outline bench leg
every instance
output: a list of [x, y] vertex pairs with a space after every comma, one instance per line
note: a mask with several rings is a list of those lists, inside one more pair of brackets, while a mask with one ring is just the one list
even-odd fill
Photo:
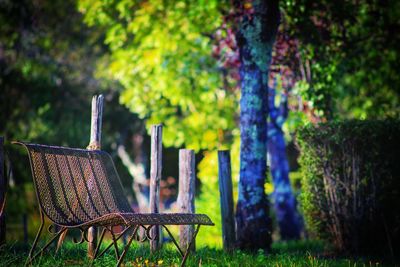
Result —
[[96, 247], [96, 249], [94, 255], [93, 260], [96, 259], [100, 249], [102, 241], [104, 237], [105, 233], [107, 229], [104, 227], [101, 233], [99, 241]]
[[[129, 226], [122, 232], [117, 236], [115, 238], [112, 243], [111, 243], [99, 254], [97, 256], [97, 253], [95, 258], [101, 257], [103, 255], [114, 245], [114, 248], [117, 247], [117, 242], [125, 233], [126, 232], [134, 226]], [[109, 229], [105, 229], [110, 232], [112, 231]], [[117, 255], [117, 252], [116, 253]], [[119, 257], [118, 258], [119, 260]]]
[[41, 211], [40, 216], [41, 214], [41, 222], [40, 226], [33, 243], [29, 253], [28, 256], [28, 257], [25, 263], [25, 266], [29, 265], [32, 262], [33, 258], [32, 258], [34, 251], [36, 247], [41, 234], [44, 226], [44, 216]]
[[116, 255], [117, 261], [120, 257], [119, 252], [117, 241], [117, 240], [112, 230], [110, 232], [112, 237], [114, 248]]
[[128, 242], [124, 248], [124, 249], [117, 263], [116, 267], [119, 267], [122, 263], [127, 252], [140, 226], [138, 224], [134, 229], [128, 241]]
[[176, 240], [168, 228], [164, 225], [161, 226], [165, 229], [172, 240], [177, 249], [181, 256], [182, 257], [184, 257], [184, 254], [177, 242]]
[[26, 262], [25, 265], [26, 266], [30, 265], [35, 258], [36, 258], [46, 250], [59, 236], [67, 230], [67, 228], [62, 228], [59, 232], [55, 233], [55, 236], [50, 239], [35, 255], [34, 252], [36, 248], [40, 237], [43, 230], [44, 224], [44, 216], [41, 212], [41, 223], [37, 234], [35, 238], [34, 242], [30, 251]]
[[[95, 259], [101, 256], [113, 246], [114, 246], [116, 254], [118, 261], [116, 267], [120, 267], [122, 263], [130, 246], [136, 235], [141, 225], [133, 225], [128, 227], [122, 232], [116, 236], [110, 229], [106, 228], [103, 231], [100, 238], [100, 242], [102, 241], [106, 230], [107, 230], [111, 233], [113, 241], [99, 254], [99, 250], [100, 246], [99, 245], [95, 254]], [[193, 235], [185, 252], [181, 249], [174, 237], [170, 231], [165, 225], [161, 225], [167, 232], [171, 238], [174, 244], [182, 257], [181, 267], [185, 266], [186, 261], [191, 251], [191, 248], [195, 241], [195, 239], [200, 229], [200, 225], [197, 225], [196, 229]], [[128, 230], [132, 228], [133, 226], [133, 231], [129, 238], [128, 242], [124, 248], [122, 253], [120, 256], [118, 251], [117, 242]]]
[[199, 231], [200, 227], [200, 225], [198, 225], [192, 237], [190, 242], [184, 255], [181, 263], [181, 267], [183, 267], [184, 266], [191, 249], [192, 246], [195, 241], [195, 239]]
[[197, 225], [197, 227], [195, 231], [185, 252], [183, 252], [172, 234], [168, 228], [164, 225], [161, 226], [167, 231], [167, 232], [182, 257], [181, 267], [183, 267], [184, 266], [191, 249], [192, 245], [195, 241], [195, 239], [200, 228], [200, 225]]

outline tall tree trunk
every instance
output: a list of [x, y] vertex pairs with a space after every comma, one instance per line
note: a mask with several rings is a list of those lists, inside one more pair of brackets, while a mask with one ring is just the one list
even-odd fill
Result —
[[279, 108], [275, 106], [275, 88], [269, 88], [270, 93], [268, 97], [269, 103], [269, 116], [267, 142], [268, 154], [270, 157], [270, 165], [272, 178], [274, 187], [274, 191], [272, 195], [273, 202], [280, 233], [281, 239], [285, 240], [296, 239], [300, 238], [301, 226], [300, 216], [297, 210], [296, 200], [293, 194], [289, 178], [289, 166], [286, 154], [286, 148], [282, 126], [288, 115], [287, 97], [283, 94]]
[[252, 1], [235, 1], [235, 5], [241, 11], [241, 18], [236, 36], [240, 55], [241, 96], [240, 105], [240, 123], [241, 133], [240, 166], [239, 196], [236, 214], [237, 236], [238, 246], [243, 249], [255, 250], [260, 248], [269, 250], [271, 243], [271, 223], [269, 215], [269, 203], [264, 191], [264, 187], [267, 170], [266, 160], [267, 150], [267, 122], [268, 102], [267, 98], [268, 86], [268, 73], [271, 60], [272, 49], [279, 22], [279, 9], [277, 0], [268, 1], [264, 0], [254, 0]]

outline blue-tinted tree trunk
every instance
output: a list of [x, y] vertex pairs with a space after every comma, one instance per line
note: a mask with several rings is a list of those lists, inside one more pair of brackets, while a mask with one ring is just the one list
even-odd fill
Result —
[[264, 191], [264, 187], [267, 170], [266, 160], [267, 150], [267, 135], [268, 93], [268, 72], [271, 59], [271, 53], [279, 21], [279, 10], [277, 1], [254, 0], [250, 4], [242, 5], [242, 1], [236, 1], [237, 6], [241, 9], [242, 15], [238, 31], [236, 36], [239, 48], [241, 65], [240, 69], [241, 83], [240, 118], [241, 138], [239, 195], [236, 213], [237, 237], [237, 244], [240, 248], [254, 250], [261, 248], [269, 250], [271, 242], [271, 221], [269, 215], [269, 203]]
[[282, 95], [281, 102], [278, 108], [275, 105], [275, 89], [270, 88], [268, 97], [269, 107], [269, 116], [267, 140], [268, 153], [270, 160], [270, 166], [274, 189], [272, 196], [275, 211], [280, 233], [281, 239], [285, 240], [298, 239], [300, 236], [302, 226], [301, 225], [300, 216], [297, 210], [297, 205], [295, 197], [293, 193], [289, 178], [289, 166], [286, 153], [286, 148], [282, 126], [288, 115], [287, 99], [286, 95]]

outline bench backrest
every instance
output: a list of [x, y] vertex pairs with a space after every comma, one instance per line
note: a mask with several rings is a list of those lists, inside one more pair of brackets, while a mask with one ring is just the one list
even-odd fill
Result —
[[28, 149], [29, 156], [35, 188], [38, 200], [43, 211], [55, 223], [67, 226], [71, 226], [78, 225], [110, 213], [133, 212], [124, 194], [123, 188], [110, 155], [104, 151], [94, 150], [75, 149], [71, 148], [21, 143]]

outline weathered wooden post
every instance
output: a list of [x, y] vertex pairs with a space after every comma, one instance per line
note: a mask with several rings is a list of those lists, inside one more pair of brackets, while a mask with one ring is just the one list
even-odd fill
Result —
[[0, 244], [4, 244], [6, 240], [6, 229], [4, 212], [5, 204], [6, 183], [5, 171], [4, 166], [4, 158], [5, 160], [4, 153], [4, 138], [0, 136]]
[[[159, 213], [160, 186], [161, 177], [162, 169], [162, 125], [158, 124], [151, 127], [151, 156], [150, 179], [150, 213]], [[150, 232], [150, 236], [155, 239], [150, 240], [150, 245], [151, 253], [155, 251], [161, 246], [160, 233], [160, 226], [153, 226]]]
[[233, 209], [232, 179], [231, 174], [231, 168], [230, 151], [225, 150], [223, 151], [218, 151], [219, 182], [220, 200], [221, 210], [222, 226], [223, 244], [224, 250], [230, 251], [234, 248], [235, 238], [235, 225]]
[[[95, 150], [101, 150], [101, 129], [102, 125], [103, 103], [104, 98], [102, 94], [98, 96], [94, 95], [92, 99], [91, 127], [90, 143], [86, 149]], [[88, 230], [88, 257], [93, 259], [96, 250], [97, 240], [97, 227], [90, 227]]]
[[[179, 149], [179, 184], [178, 203], [179, 213], [195, 213], [195, 155], [193, 150], [183, 149]], [[192, 237], [194, 233], [194, 225], [188, 226], [179, 226], [179, 236], [180, 244], [181, 248], [186, 250]], [[195, 241], [194, 241], [191, 248], [195, 251]]]

